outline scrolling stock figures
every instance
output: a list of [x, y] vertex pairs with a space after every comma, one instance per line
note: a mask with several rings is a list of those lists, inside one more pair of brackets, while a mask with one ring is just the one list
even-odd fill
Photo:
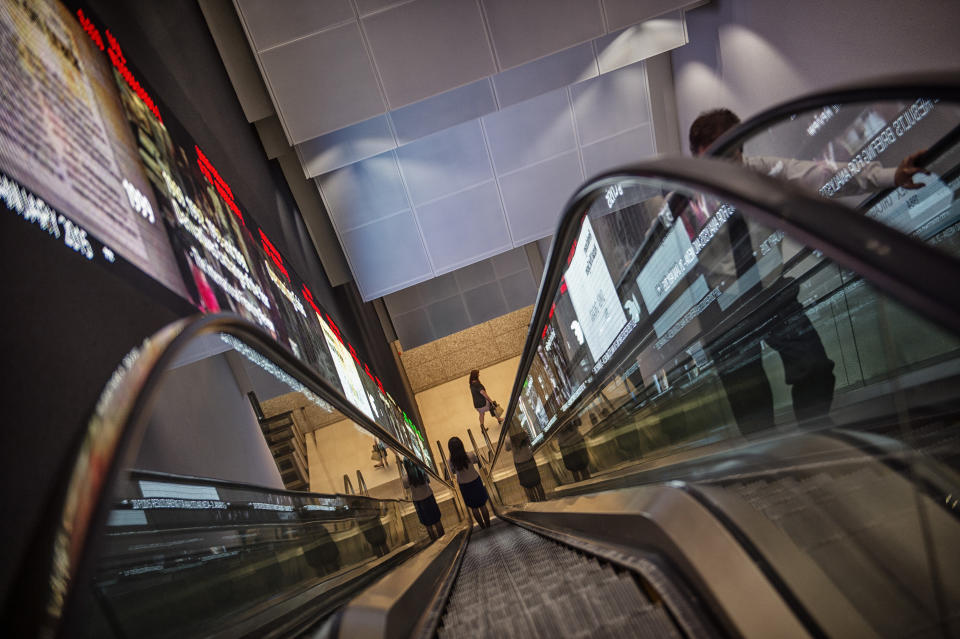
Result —
[[141, 285], [136, 269], [193, 304], [202, 312], [233, 311], [251, 320], [344, 393], [345, 397], [418, 456], [428, 460], [425, 437], [388, 396], [380, 381], [298, 275], [237, 198], [225, 178], [142, 78], [123, 52], [119, 39], [82, 9], [74, 13], [58, 1], [38, 3], [10, 3], [0, 17], [3, 49], [10, 54], [1, 71], [0, 120], [11, 125], [0, 128], [0, 197], [12, 213], [103, 268], [119, 269]]

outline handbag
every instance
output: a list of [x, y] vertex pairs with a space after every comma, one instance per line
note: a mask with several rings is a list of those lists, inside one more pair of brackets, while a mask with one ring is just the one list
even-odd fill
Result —
[[502, 417], [504, 411], [502, 407], [495, 401], [491, 400], [490, 405], [490, 413], [494, 415], [498, 419]]

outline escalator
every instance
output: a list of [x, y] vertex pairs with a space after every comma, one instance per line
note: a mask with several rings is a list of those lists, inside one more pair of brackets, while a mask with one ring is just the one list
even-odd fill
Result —
[[[437, 467], [244, 322], [218, 316], [171, 327], [129, 360], [106, 389], [61, 501], [51, 507], [56, 524], [24, 563], [22, 599], [13, 605], [19, 634], [53, 636], [339, 636], [960, 637], [960, 567], [953, 546], [960, 537], [958, 424], [960, 413], [960, 272], [957, 135], [960, 93], [949, 81], [937, 79], [825, 94], [762, 114], [716, 143], [717, 159], [665, 159], [600, 175], [575, 193], [558, 227], [501, 432], [480, 469], [498, 517], [488, 530], [473, 530], [457, 490]], [[272, 448], [280, 479], [272, 485], [178, 464], [178, 441], [165, 436], [178, 406], [199, 407], [210, 393], [188, 381], [191, 352], [222, 355], [228, 370], [272, 378], [257, 388], [277, 388], [256, 428], [269, 442], [271, 423], [297, 435], [297, 443]], [[873, 161], [891, 169], [908, 149], [923, 149], [924, 184], [913, 193], [891, 188], [853, 199], [838, 186], [838, 201], [740, 165], [738, 153], [849, 167], [862, 148], [874, 148]], [[434, 540], [420, 524], [405, 489], [408, 463], [429, 475], [446, 532]], [[368, 496], [344, 494], [342, 477], [358, 468], [378, 441], [385, 442], [390, 462], [363, 472]], [[881, 152], [873, 142], [905, 114], [913, 123]], [[282, 482], [301, 482], [308, 472], [310, 492], [288, 490]]]
[[[639, 581], [632, 573], [621, 570], [519, 527], [500, 522], [488, 530], [473, 534], [438, 632], [440, 638], [483, 636], [516, 637], [546, 636], [595, 637], [650, 637], [681, 638], [684, 634], [661, 597], [648, 595], [653, 586]], [[685, 622], [699, 625], [699, 618], [691, 615]]]
[[[959, 95], [952, 79], [913, 78], [812, 96], [756, 117], [717, 142], [712, 154], [734, 160], [727, 165], [664, 161], [601, 175], [575, 195], [557, 232], [502, 432], [486, 476], [500, 518], [543, 536], [529, 542], [534, 548], [559, 542], [567, 553], [586, 553], [591, 559], [547, 558], [537, 549], [530, 564], [511, 528], [502, 543], [481, 532], [486, 553], [461, 570], [445, 613], [435, 615], [436, 636], [532, 634], [584, 635], [584, 618], [601, 635], [607, 619], [622, 623], [627, 610], [643, 616], [656, 601], [673, 624], [650, 635], [944, 637], [960, 635], [960, 568], [952, 548], [960, 534], [958, 455], [960, 363], [957, 274]], [[639, 597], [615, 613], [600, 594], [588, 605], [568, 583], [605, 562], [611, 574], [624, 569], [634, 583], [671, 583], [673, 598], [639, 586]], [[821, 182], [786, 181], [769, 170], [752, 183], [736, 169], [752, 167], [742, 156], [772, 156], [762, 165], [816, 173]], [[844, 186], [868, 169], [891, 179], [862, 193]], [[913, 185], [897, 186], [893, 174], [908, 155], [920, 169]], [[678, 601], [705, 623], [694, 629], [679, 624]], [[666, 580], [648, 579], [651, 562]], [[494, 567], [505, 564], [517, 566], [504, 576]]]

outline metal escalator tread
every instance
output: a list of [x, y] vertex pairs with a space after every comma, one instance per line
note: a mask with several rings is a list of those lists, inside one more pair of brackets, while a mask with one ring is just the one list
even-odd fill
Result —
[[461, 637], [522, 637], [634, 637], [681, 638], [681, 633], [662, 605], [654, 603], [643, 593], [633, 576], [517, 526], [495, 521], [493, 526], [472, 536], [437, 634], [442, 639]]

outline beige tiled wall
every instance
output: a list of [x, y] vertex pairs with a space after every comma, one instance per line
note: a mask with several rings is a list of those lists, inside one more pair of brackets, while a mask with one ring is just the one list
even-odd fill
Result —
[[[371, 459], [374, 437], [357, 426], [351, 420], [342, 420], [314, 431], [306, 439], [311, 492], [327, 493], [332, 492], [344, 492], [343, 474], [348, 475], [354, 488], [359, 489], [356, 472], [359, 468], [369, 489], [400, 479], [393, 452], [388, 453], [388, 466], [380, 469], [373, 467], [376, 462]], [[402, 489], [397, 485], [397, 494], [388, 495], [394, 498], [402, 497]]]
[[[482, 369], [519, 355], [522, 351], [533, 307], [529, 306], [429, 343], [400, 353], [401, 359], [414, 394], [466, 375], [473, 369]], [[430, 423], [425, 423], [426, 429], [430, 431]]]

